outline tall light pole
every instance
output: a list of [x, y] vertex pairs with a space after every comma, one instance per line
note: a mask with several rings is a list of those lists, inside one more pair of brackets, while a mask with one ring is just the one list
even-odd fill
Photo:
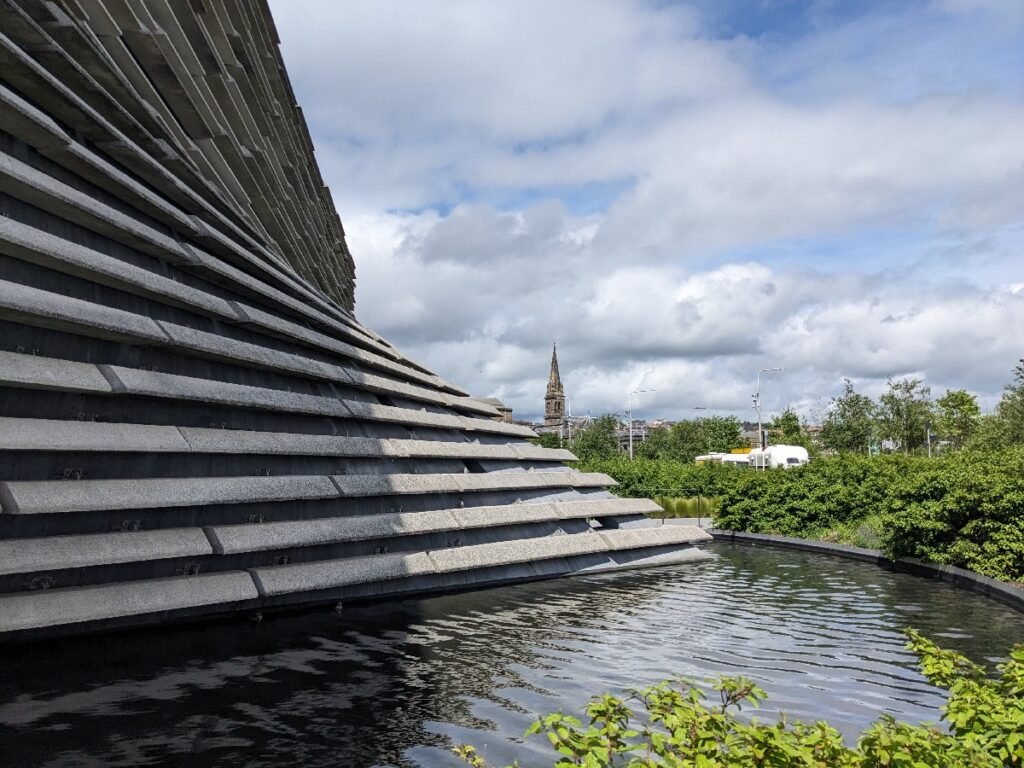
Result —
[[[765, 447], [764, 442], [760, 393], [760, 378], [762, 373], [775, 372], [780, 372], [784, 370], [782, 367], [760, 368], [757, 374], [757, 389], [754, 398], [754, 406], [757, 410], [758, 422], [758, 447], [763, 451]], [[762, 455], [761, 460], [763, 469], [764, 459]]]
[[628, 409], [629, 431], [629, 458], [633, 460], [633, 423], [632, 400], [633, 395], [657, 391], [653, 389], [645, 389], [643, 390], [634, 390], [629, 393]]

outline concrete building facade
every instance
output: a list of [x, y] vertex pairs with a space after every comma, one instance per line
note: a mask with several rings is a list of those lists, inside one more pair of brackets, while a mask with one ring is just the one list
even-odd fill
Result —
[[609, 495], [610, 477], [573, 471], [569, 452], [532, 446], [530, 429], [496, 419], [501, 414], [411, 359], [356, 319], [354, 264], [280, 56], [273, 21], [264, 1], [10, 0], [0, 10], [0, 445], [0, 640], [82, 632], [308, 604], [362, 600], [515, 581], [692, 556], [700, 531], [628, 528], [654, 505]]

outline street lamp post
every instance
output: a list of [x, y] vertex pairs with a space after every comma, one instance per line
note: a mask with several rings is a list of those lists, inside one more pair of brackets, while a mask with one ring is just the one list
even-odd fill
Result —
[[643, 390], [634, 390], [629, 393], [628, 408], [629, 432], [629, 458], [633, 460], [633, 423], [632, 400], [633, 395], [657, 391], [653, 389], [645, 389]]
[[[757, 410], [758, 422], [758, 446], [762, 451], [765, 449], [762, 422], [762, 415], [760, 393], [760, 378], [762, 373], [773, 372], [780, 372], [784, 370], [782, 367], [760, 368], [757, 374], [757, 389], [754, 398], [754, 406]], [[760, 456], [762, 467], [764, 469], [764, 457]]]

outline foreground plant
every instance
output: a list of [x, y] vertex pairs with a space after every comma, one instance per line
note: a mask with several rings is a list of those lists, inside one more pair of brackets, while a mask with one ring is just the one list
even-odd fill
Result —
[[[846, 747], [838, 730], [821, 721], [811, 724], [782, 719], [769, 725], [737, 717], [745, 705], [756, 707], [767, 697], [764, 691], [742, 676], [721, 678], [711, 687], [718, 694], [719, 704], [707, 707], [705, 692], [684, 680], [666, 681], [634, 692], [630, 698], [643, 706], [639, 716], [622, 699], [606, 694], [593, 698], [585, 711], [587, 722], [561, 712], [542, 716], [527, 731], [527, 735], [545, 734], [557, 754], [553, 767], [581, 766], [585, 768], [684, 768], [752, 767], [961, 768], [1024, 767], [1024, 645], [1015, 646], [995, 677], [957, 652], [942, 649], [913, 630], [906, 630], [909, 648], [917, 655], [923, 676], [949, 693], [941, 715], [947, 727], [905, 724], [885, 715], [862, 733], [855, 748]], [[453, 752], [474, 768], [488, 768], [488, 764], [473, 746], [459, 745]]]

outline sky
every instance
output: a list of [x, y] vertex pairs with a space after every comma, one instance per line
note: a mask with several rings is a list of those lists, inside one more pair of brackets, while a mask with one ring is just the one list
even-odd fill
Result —
[[623, 412], [630, 390], [655, 389], [634, 398], [635, 417], [680, 419], [715, 413], [749, 419], [758, 368], [784, 367], [761, 380], [765, 417], [791, 406], [814, 423], [848, 377], [858, 390], [877, 397], [890, 377], [922, 377], [935, 395], [965, 387], [991, 409], [1024, 351], [1024, 3], [1019, 0], [694, 0], [443, 0], [271, 0], [286, 65], [357, 264], [356, 316], [416, 360], [476, 395], [501, 397], [520, 419], [541, 416], [552, 344], [555, 340], [572, 414]]

